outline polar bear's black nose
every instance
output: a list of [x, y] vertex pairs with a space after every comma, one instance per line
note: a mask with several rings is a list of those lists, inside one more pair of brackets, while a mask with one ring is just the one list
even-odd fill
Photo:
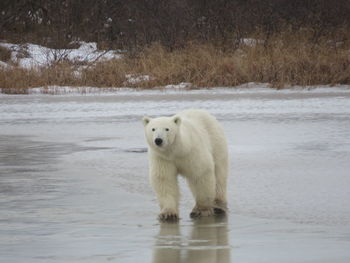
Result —
[[163, 140], [160, 138], [156, 138], [155, 140], [155, 144], [158, 146], [159, 146], [162, 144]]

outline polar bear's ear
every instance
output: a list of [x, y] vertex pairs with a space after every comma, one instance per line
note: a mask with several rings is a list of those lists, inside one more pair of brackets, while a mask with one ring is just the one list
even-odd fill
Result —
[[151, 120], [151, 118], [150, 118], [146, 116], [142, 118], [144, 119], [142, 120], [145, 127]]
[[181, 123], [181, 118], [178, 116], [174, 116], [173, 119], [174, 123], [178, 125], [182, 124]]

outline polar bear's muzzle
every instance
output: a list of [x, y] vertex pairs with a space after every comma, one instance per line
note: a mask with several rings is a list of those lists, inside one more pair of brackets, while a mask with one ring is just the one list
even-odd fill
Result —
[[154, 141], [154, 142], [157, 146], [161, 146], [163, 144], [163, 140], [160, 138], [156, 138]]

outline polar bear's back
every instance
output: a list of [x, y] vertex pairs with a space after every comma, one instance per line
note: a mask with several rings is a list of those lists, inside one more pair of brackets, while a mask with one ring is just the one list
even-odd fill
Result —
[[194, 125], [197, 125], [197, 127], [202, 127], [209, 131], [211, 131], [219, 127], [221, 128], [221, 126], [218, 122], [215, 117], [208, 112], [204, 110], [196, 109], [187, 109], [177, 114], [183, 118], [183, 119], [188, 120]]
[[178, 114], [187, 124], [191, 126], [190, 129], [195, 129], [205, 141], [205, 143], [209, 143], [214, 159], [221, 159], [227, 157], [227, 143], [226, 138], [224, 134], [224, 131], [221, 125], [213, 115], [204, 110], [193, 109], [189, 109], [181, 112]]

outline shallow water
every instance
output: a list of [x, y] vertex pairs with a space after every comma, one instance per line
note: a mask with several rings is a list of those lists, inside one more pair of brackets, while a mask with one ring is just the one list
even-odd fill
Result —
[[[261, 90], [237, 91], [214, 91], [125, 93], [93, 96], [75, 95], [53, 96], [46, 95], [12, 96], [0, 95], [0, 262], [255, 262], [349, 262], [350, 258], [350, 112], [350, 90], [281, 92]], [[152, 116], [170, 114], [189, 107], [208, 109], [222, 122], [229, 142], [231, 169], [229, 185], [229, 216], [222, 218], [207, 218], [191, 221], [188, 216], [193, 204], [192, 197], [182, 179], [181, 220], [179, 224], [160, 223], [155, 219], [159, 209], [147, 180], [147, 157], [141, 119], [144, 114]]]

